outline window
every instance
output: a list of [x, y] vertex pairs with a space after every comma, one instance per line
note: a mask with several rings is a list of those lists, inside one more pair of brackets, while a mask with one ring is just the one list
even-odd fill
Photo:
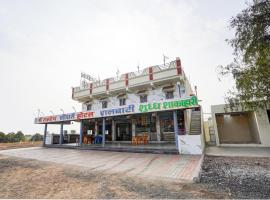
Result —
[[173, 91], [170, 91], [166, 92], [166, 99], [173, 99], [174, 98]]
[[119, 105], [122, 106], [126, 105], [126, 99], [124, 98], [120, 98], [119, 101]]
[[87, 111], [92, 110], [92, 104], [88, 104], [87, 107]]
[[140, 103], [144, 103], [147, 102], [147, 95], [141, 95], [140, 98]]
[[270, 124], [270, 110], [267, 110], [268, 120]]
[[108, 102], [106, 101], [102, 101], [102, 108], [107, 108], [107, 106]]

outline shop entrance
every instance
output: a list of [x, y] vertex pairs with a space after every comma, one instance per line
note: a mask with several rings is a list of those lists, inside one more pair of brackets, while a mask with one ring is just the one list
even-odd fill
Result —
[[[102, 119], [93, 119], [91, 120], [84, 120], [83, 123], [83, 143], [86, 144], [91, 144], [95, 143], [95, 137], [99, 136], [102, 137]], [[105, 124], [105, 128], [106, 132], [105, 139], [107, 141], [112, 141], [112, 125], [111, 120], [106, 120]]]
[[132, 132], [131, 119], [127, 116], [121, 116], [114, 118], [115, 122], [115, 129], [116, 141], [131, 141], [132, 137]]
[[131, 141], [132, 135], [131, 124], [127, 123], [117, 123], [116, 126], [116, 140], [119, 141]]
[[220, 144], [246, 144], [251, 143], [260, 144], [260, 141], [258, 129], [255, 117], [254, 112], [241, 112], [237, 113], [232, 113], [216, 114], [216, 120]]

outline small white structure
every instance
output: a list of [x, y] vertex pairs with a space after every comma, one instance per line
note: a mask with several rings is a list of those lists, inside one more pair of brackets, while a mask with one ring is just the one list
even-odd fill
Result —
[[217, 146], [251, 146], [270, 147], [270, 109], [260, 110], [256, 111], [244, 110], [239, 107], [232, 110], [226, 103], [221, 105], [215, 105], [211, 106], [211, 109], [213, 124], [215, 130], [216, 142]]

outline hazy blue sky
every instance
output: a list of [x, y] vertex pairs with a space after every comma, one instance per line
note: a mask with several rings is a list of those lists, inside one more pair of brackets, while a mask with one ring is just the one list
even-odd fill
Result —
[[0, 87], [1, 91], [0, 106], [0, 131], [8, 132], [21, 130], [31, 134], [43, 130], [43, 126], [32, 124], [38, 108], [48, 116], [50, 109], [55, 113], [61, 113], [60, 108], [67, 112], [72, 111], [72, 105], [78, 110], [82, 107], [71, 99], [71, 87], [79, 85], [80, 73], [84, 71], [96, 77], [104, 78], [116, 75], [117, 68], [123, 73], [137, 70], [138, 63], [142, 68], [161, 63], [163, 53], [173, 59], [178, 56], [181, 58], [183, 67], [193, 86], [197, 84], [199, 97], [202, 101], [204, 112], [210, 112], [210, 105], [224, 103], [224, 93], [233, 85], [229, 79], [219, 82], [217, 76], [216, 67], [221, 64], [227, 64], [232, 61], [232, 48], [223, 41], [234, 34], [228, 27], [230, 18], [246, 7], [244, 0], [108, 0], [15, 0], [0, 0]]

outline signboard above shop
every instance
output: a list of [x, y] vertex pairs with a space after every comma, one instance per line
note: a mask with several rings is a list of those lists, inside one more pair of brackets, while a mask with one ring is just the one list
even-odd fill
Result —
[[189, 108], [198, 107], [198, 101], [196, 96], [186, 97], [188, 98], [179, 99], [175, 99], [158, 102], [152, 102], [140, 104], [133, 104], [111, 108], [106, 109], [94, 110], [90, 112], [82, 112], [70, 113], [59, 115], [55, 115], [36, 118], [35, 121], [36, 124], [57, 123], [72, 121], [79, 121], [85, 119], [97, 118], [106, 117], [135, 114], [142, 113], [162, 111], [168, 110], [181, 109], [185, 109]]
[[89, 119], [94, 117], [94, 112], [73, 112], [75, 113], [70, 113], [59, 115], [46, 116], [37, 118], [35, 118], [35, 123], [38, 124], [55, 123], [59, 123], [67, 121], [79, 121], [83, 119]]

